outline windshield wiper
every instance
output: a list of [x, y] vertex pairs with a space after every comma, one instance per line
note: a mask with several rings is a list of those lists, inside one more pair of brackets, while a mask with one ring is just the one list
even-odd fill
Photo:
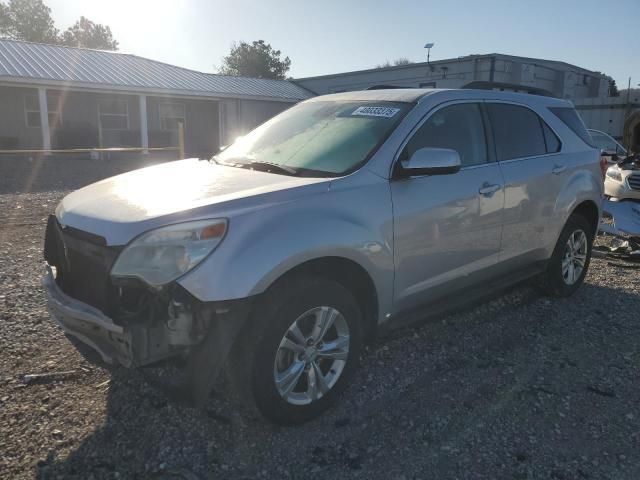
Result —
[[223, 165], [242, 168], [253, 168], [258, 170], [270, 172], [274, 170], [278, 171], [272, 173], [278, 173], [290, 175], [298, 175], [298, 170], [292, 167], [271, 162], [256, 160], [251, 160], [245, 157], [232, 158], [226, 161], [222, 161], [217, 158], [216, 154], [210, 159], [218, 165]]
[[263, 169], [269, 173], [272, 169], [277, 170], [281, 173], [292, 175], [297, 175], [298, 171], [294, 168], [288, 166], [270, 162], [255, 160], [244, 162], [240, 165], [254, 168], [259, 168]]

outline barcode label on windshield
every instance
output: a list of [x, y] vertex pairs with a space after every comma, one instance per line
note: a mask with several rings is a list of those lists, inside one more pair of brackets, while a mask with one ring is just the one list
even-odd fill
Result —
[[352, 114], [352, 116], [367, 116], [378, 117], [391, 118], [401, 110], [398, 108], [387, 107], [377, 106], [361, 106], [356, 109]]

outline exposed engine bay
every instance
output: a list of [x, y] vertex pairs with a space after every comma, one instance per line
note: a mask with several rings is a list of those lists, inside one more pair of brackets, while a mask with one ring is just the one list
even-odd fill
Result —
[[[55, 285], [49, 279], [48, 289], [60, 289], [57, 295], [61, 305], [81, 302], [92, 308], [93, 320], [100, 321], [105, 325], [95, 325], [88, 318], [85, 326], [76, 319], [65, 319], [74, 326], [60, 322], [67, 332], [75, 336], [83, 335], [95, 345], [105, 361], [109, 363], [117, 362], [127, 367], [145, 365], [168, 357], [188, 353], [189, 348], [200, 343], [204, 338], [211, 322], [216, 315], [216, 305], [198, 301], [176, 283], [155, 290], [134, 279], [115, 280], [109, 276], [110, 269], [119, 251], [118, 247], [106, 247], [99, 237], [91, 238], [86, 233], [62, 228], [53, 215], [49, 220], [45, 245], [45, 259], [50, 267], [49, 271]], [[58, 311], [58, 318], [64, 317], [64, 312]]]

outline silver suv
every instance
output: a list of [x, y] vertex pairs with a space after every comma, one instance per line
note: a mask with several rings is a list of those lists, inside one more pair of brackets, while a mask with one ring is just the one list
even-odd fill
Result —
[[98, 182], [66, 196], [49, 219], [44, 247], [48, 270], [44, 280], [50, 312], [65, 332], [98, 351], [104, 361], [134, 368], [170, 357], [182, 357], [193, 398], [202, 405], [222, 369], [229, 374], [232, 386], [271, 421], [297, 424], [323, 412], [351, 381], [364, 343], [383, 327], [423, 318], [426, 310], [475, 298], [476, 294], [535, 276], [549, 293], [568, 297], [583, 283], [599, 218], [602, 193], [599, 151], [588, 145], [590, 138], [574, 109], [563, 100], [491, 91], [396, 89], [353, 92], [317, 97], [285, 111], [242, 138], [210, 160], [189, 159], [138, 170]]

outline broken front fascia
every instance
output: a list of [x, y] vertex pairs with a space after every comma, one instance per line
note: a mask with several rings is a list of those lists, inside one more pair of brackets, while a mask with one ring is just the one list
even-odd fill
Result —
[[[222, 334], [222, 352], [207, 352], [207, 354], [222, 358], [217, 363], [223, 363], [229, 350], [226, 346], [232, 344], [239, 328], [246, 319], [246, 310], [240, 307], [245, 301], [213, 302], [200, 302], [178, 287], [153, 292], [147, 291], [149, 307], [134, 315], [109, 317], [99, 310], [75, 299], [64, 293], [56, 281], [55, 270], [47, 266], [47, 273], [42, 281], [47, 297], [48, 308], [52, 316], [65, 332], [97, 351], [105, 362], [111, 364], [118, 363], [126, 367], [144, 366], [169, 357], [193, 355], [202, 343], [211, 346], [211, 340], [205, 341], [211, 333]], [[233, 323], [233, 329], [229, 327], [226, 323]]]
[[604, 233], [625, 239], [632, 237], [640, 237], [640, 202], [630, 200], [626, 201], [618, 201], [604, 200], [602, 205], [603, 215], [600, 224], [599, 230]]

